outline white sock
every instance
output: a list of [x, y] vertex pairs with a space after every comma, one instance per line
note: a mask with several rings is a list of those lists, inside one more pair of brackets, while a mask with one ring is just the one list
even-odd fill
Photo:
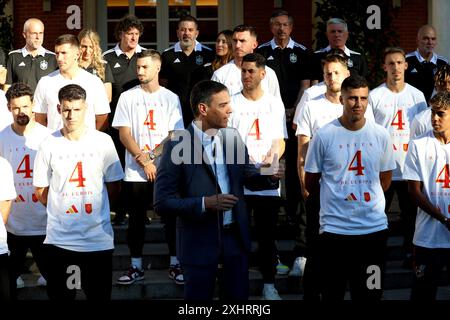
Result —
[[134, 266], [140, 270], [142, 270], [142, 257], [137, 258], [133, 258], [132, 256], [131, 261], [132, 266]]
[[170, 265], [175, 265], [179, 264], [179, 262], [176, 256], [170, 256]]
[[272, 283], [264, 283], [264, 289], [273, 288], [274, 288], [274, 284]]

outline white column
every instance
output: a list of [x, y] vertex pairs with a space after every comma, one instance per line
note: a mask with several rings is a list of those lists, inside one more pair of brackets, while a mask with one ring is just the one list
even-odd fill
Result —
[[439, 55], [443, 56], [448, 59], [450, 59], [450, 1], [446, 0], [429, 0], [429, 23], [435, 27], [437, 34], [437, 38], [438, 44], [435, 50]]

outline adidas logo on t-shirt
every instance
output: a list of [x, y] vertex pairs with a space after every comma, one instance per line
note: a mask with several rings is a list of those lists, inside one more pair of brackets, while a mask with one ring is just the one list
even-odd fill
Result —
[[25, 63], [23, 61], [17, 66], [25, 66]]
[[181, 61], [177, 58], [172, 62], [175, 63], [180, 63]]
[[119, 63], [117, 61], [116, 64], [115, 63], [114, 68], [120, 68], [121, 67]]
[[413, 73], [417, 73], [418, 72], [415, 68], [410, 72]]
[[270, 56], [266, 59], [269, 60], [274, 60], [273, 56]]

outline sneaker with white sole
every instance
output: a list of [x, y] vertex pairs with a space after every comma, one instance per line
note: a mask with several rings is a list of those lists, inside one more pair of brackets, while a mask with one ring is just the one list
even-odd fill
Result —
[[139, 281], [144, 279], [145, 273], [143, 269], [139, 270], [136, 266], [132, 266], [117, 280], [117, 284], [121, 284], [126, 285], [134, 283], [135, 281]]
[[281, 300], [283, 299], [279, 296], [278, 292], [274, 286], [264, 286], [262, 296], [263, 294], [263, 300]]
[[279, 275], [286, 275], [288, 274], [290, 270], [288, 266], [284, 265], [278, 258], [278, 263], [276, 267], [277, 273]]
[[16, 287], [17, 289], [24, 288], [25, 286], [24, 280], [23, 280], [21, 276], [19, 276], [18, 278], [17, 276], [16, 283]]
[[169, 270], [169, 278], [173, 280], [176, 284], [180, 285], [184, 285], [184, 278], [182, 269], [180, 265], [178, 264], [174, 265], [170, 265]]
[[297, 257], [294, 262], [291, 271], [289, 272], [289, 276], [294, 277], [301, 277], [304, 273], [306, 261], [307, 259], [304, 257]]

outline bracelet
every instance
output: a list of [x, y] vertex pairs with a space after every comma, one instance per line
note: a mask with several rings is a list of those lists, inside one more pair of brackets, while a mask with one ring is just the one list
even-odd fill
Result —
[[447, 225], [448, 217], [444, 217], [443, 222], [442, 220], [442, 224]]

